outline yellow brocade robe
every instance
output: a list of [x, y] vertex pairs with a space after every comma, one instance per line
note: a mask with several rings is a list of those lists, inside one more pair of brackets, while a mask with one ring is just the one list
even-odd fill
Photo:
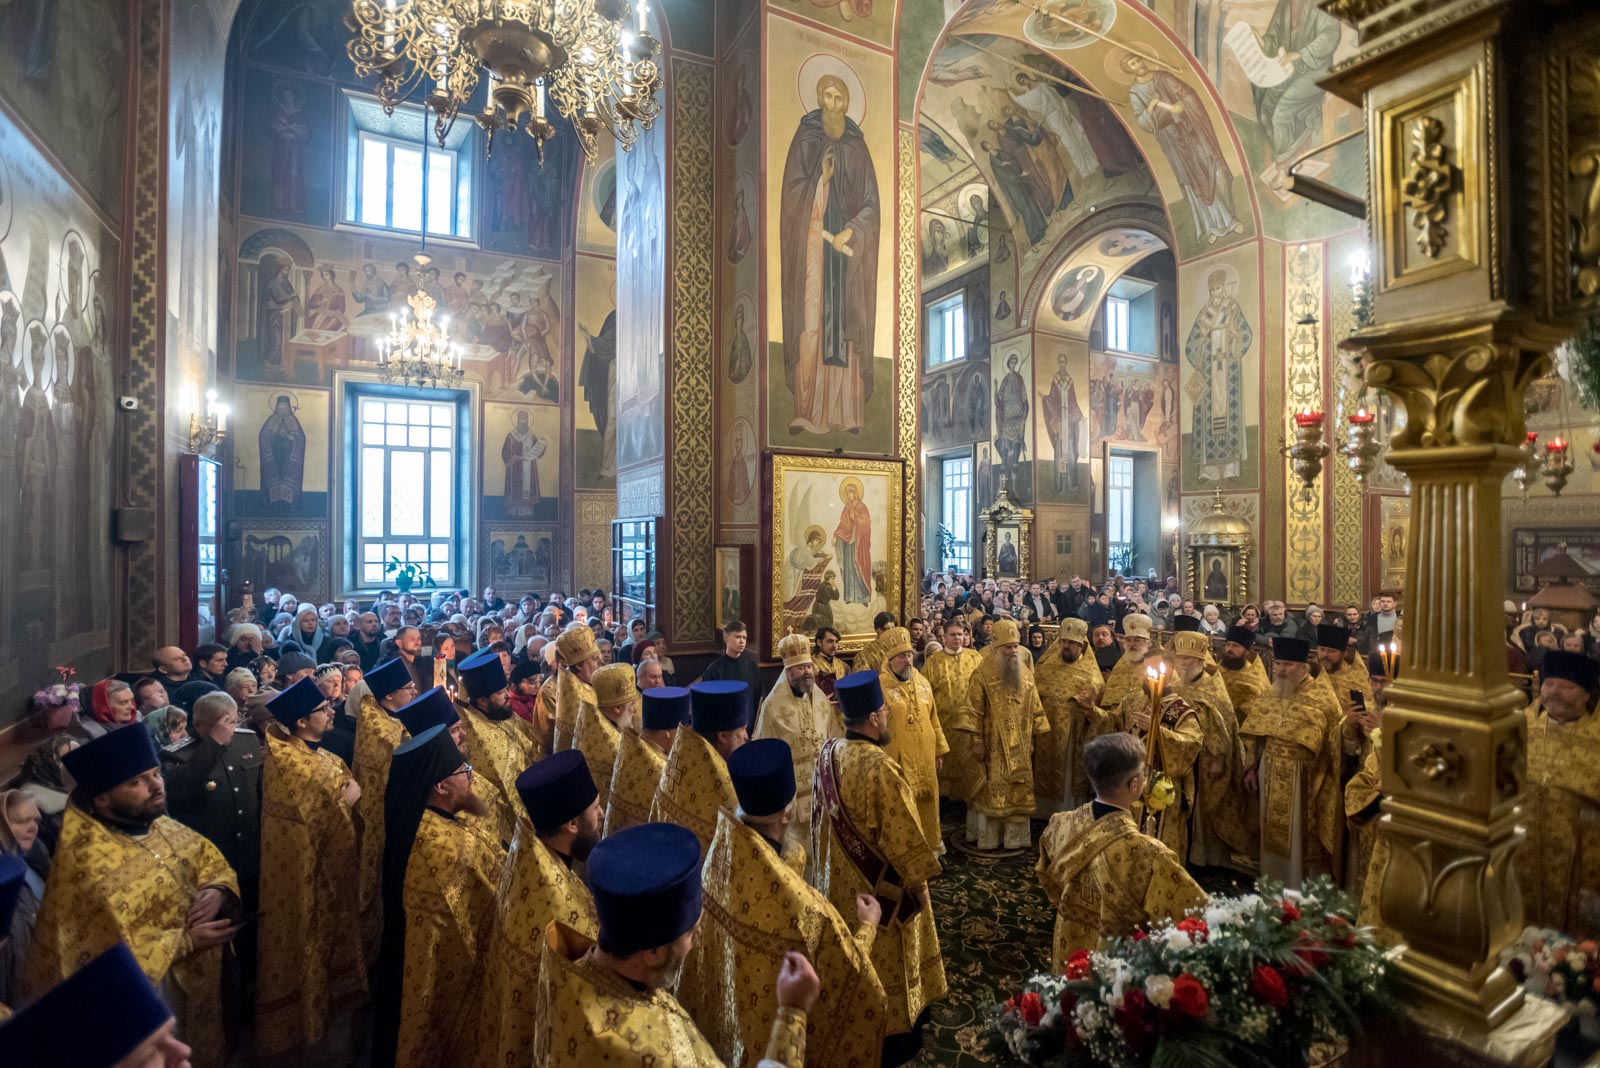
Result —
[[597, 697], [592, 687], [580, 679], [570, 670], [562, 668], [558, 671], [552, 743], [553, 753], [574, 747], [578, 722], [583, 708], [597, 709]]
[[1104, 684], [1104, 678], [1091, 652], [1086, 650], [1075, 662], [1065, 663], [1061, 657], [1060, 640], [1045, 652], [1034, 666], [1035, 685], [1050, 728], [1049, 736], [1037, 742], [1034, 754], [1034, 787], [1040, 811], [1050, 815], [1064, 808], [1068, 810], [1086, 802], [1092, 795], [1082, 763], [1082, 749], [1087, 738], [1088, 714], [1073, 698], [1086, 689], [1097, 692]]
[[598, 792], [598, 800], [603, 812], [609, 800], [611, 778], [614, 771], [622, 733], [634, 733], [631, 727], [624, 731], [620, 729], [596, 707], [586, 704], [581, 707], [575, 732], [574, 745], [583, 755]]
[[1105, 676], [1105, 685], [1098, 704], [1103, 708], [1112, 709], [1117, 708], [1130, 691], [1143, 687], [1146, 681], [1145, 666], [1142, 658], [1125, 654], [1117, 662], [1109, 674]]
[[801, 841], [809, 841], [813, 782], [816, 759], [824, 740], [844, 735], [842, 715], [820, 689], [815, 687], [804, 698], [795, 696], [785, 677], [781, 675], [762, 703], [753, 738], [779, 738], [790, 745], [796, 787], [794, 828]]
[[1238, 718], [1219, 671], [1205, 670], [1195, 682], [1183, 683], [1170, 674], [1166, 692], [1184, 698], [1198, 710], [1204, 731], [1204, 744], [1195, 764], [1195, 779], [1198, 798], [1191, 819], [1192, 842], [1188, 862], [1208, 866], [1228, 866], [1233, 856], [1254, 857], [1257, 847], [1253, 806], [1243, 787], [1244, 747], [1238, 732]]
[[1348, 712], [1351, 706], [1350, 691], [1354, 690], [1362, 694], [1367, 710], [1376, 711], [1377, 706], [1371, 684], [1371, 679], [1364, 666], [1358, 664], [1342, 664], [1338, 670], [1333, 672], [1324, 671], [1323, 677], [1328, 679], [1342, 712]]
[[849, 666], [835, 657], [828, 657], [819, 652], [813, 654], [812, 659], [816, 674], [817, 685], [824, 691], [825, 696], [831, 695], [833, 683], [844, 674], [849, 673]]
[[[527, 724], [514, 714], [503, 720], [493, 720], [477, 710], [458, 701], [456, 706], [465, 740], [470, 750], [468, 756], [476, 772], [484, 777], [508, 802], [517, 797], [515, 786], [516, 778], [533, 763], [533, 747], [532, 736]], [[514, 833], [515, 818], [501, 829], [508, 835]], [[513, 806], [511, 810], [514, 814], [521, 806]]]
[[[1160, 771], [1173, 782], [1177, 792], [1173, 803], [1163, 810], [1148, 817], [1141, 806], [1136, 806], [1135, 817], [1142, 829], [1165, 844], [1182, 864], [1187, 860], [1190, 836], [1189, 823], [1197, 801], [1196, 764], [1204, 745], [1204, 722], [1201, 710], [1191, 703], [1171, 700], [1174, 695], [1169, 694], [1163, 697], [1160, 734], [1151, 771]], [[1136, 729], [1131, 718], [1141, 712], [1151, 713], [1149, 694], [1141, 690], [1131, 690], [1116, 710], [1096, 709], [1091, 730], [1094, 735], [1123, 731], [1133, 734], [1143, 744], [1148, 744], [1149, 731]]]
[[1552, 720], [1536, 700], [1526, 711], [1528, 726], [1527, 784], [1521, 812], [1528, 836], [1517, 858], [1528, 922], [1560, 930], [1581, 939], [1600, 937], [1600, 713], [1591, 710], [1569, 724]]
[[[343, 760], [323, 749], [314, 750], [273, 722], [266, 731], [268, 757], [264, 772], [261, 839], [261, 913], [256, 1017], [257, 1045], [263, 1056], [305, 1048], [322, 1040], [337, 1009], [361, 999], [367, 991], [359, 907], [359, 860], [352, 812], [341, 795], [352, 776]], [[364, 799], [381, 813], [381, 802]]]
[[881, 671], [886, 664], [887, 660], [879, 637], [873, 637], [855, 656], [851, 666], [851, 671], [871, 670]]
[[[1380, 890], [1390, 851], [1389, 839], [1380, 832], [1381, 812], [1362, 818], [1361, 814], [1382, 797], [1379, 758], [1381, 744], [1379, 735], [1374, 735], [1360, 768], [1346, 785], [1344, 791], [1344, 808], [1355, 843], [1356, 871], [1347, 873], [1346, 890], [1360, 902], [1359, 920], [1362, 925], [1383, 928]], [[1525, 845], [1518, 857], [1528, 853]], [[1524, 898], [1529, 895], [1524, 881]]]
[[590, 940], [598, 936], [598, 926], [593, 900], [587, 888], [565, 861], [541, 842], [527, 818], [521, 819], [498, 890], [494, 932], [486, 954], [481, 1002], [478, 1008], [476, 1068], [526, 1068], [533, 1063], [534, 1009], [538, 991], [544, 932], [551, 922], [558, 922]]
[[903, 683], [886, 668], [879, 673], [880, 686], [890, 715], [891, 733], [884, 750], [899, 763], [902, 774], [912, 791], [923, 832], [936, 855], [943, 851], [939, 814], [938, 761], [951, 749], [940, 726], [931, 685], [912, 667], [910, 678]]
[[[555, 922], [546, 930], [535, 1019], [534, 1063], [542, 1068], [591, 1068], [600, 1064], [612, 1068], [723, 1068], [723, 1063], [670, 992], [662, 990], [641, 991], [592, 960], [593, 941]], [[806, 1049], [806, 1014], [797, 1010], [779, 1009], [761, 1065], [776, 1068], [804, 1068]]]
[[886, 996], [870, 960], [876, 925], [850, 926], [823, 895], [792, 870], [772, 844], [724, 810], [702, 872], [704, 910], [699, 938], [717, 981], [698, 1011], [690, 1010], [706, 1040], [728, 1065], [753, 1066], [764, 1051], [778, 1008], [773, 997], [750, 995], [773, 990], [786, 951], [804, 953], [822, 981], [821, 995], [807, 1018], [807, 1068], [845, 1068], [873, 1061], [872, 1054], [881, 1048], [886, 1020]]
[[[143, 838], [123, 834], [69, 803], [24, 967], [21, 992], [30, 1000], [41, 995], [119, 941], [126, 942], [148, 978], [158, 986], [170, 984], [182, 993], [183, 1009], [177, 1031], [193, 1049], [196, 1065], [222, 1065], [225, 1061], [221, 978], [223, 948], [194, 952], [186, 931], [186, 915], [198, 891], [213, 886], [239, 897], [236, 874], [209, 839], [165, 816], [157, 819]], [[85, 1026], [96, 1026], [91, 1005], [84, 1004]]]
[[1338, 727], [1329, 722], [1339, 718], [1312, 679], [1306, 679], [1289, 699], [1280, 697], [1270, 690], [1261, 695], [1239, 730], [1247, 749], [1247, 766], [1257, 767], [1262, 872], [1298, 889], [1303, 876], [1316, 873], [1337, 874], [1337, 860], [1340, 855], [1343, 808], [1338, 779]]
[[687, 726], [679, 727], [671, 752], [668, 756], [650, 808], [649, 820], [675, 823], [691, 830], [700, 841], [703, 856], [715, 832], [717, 815], [722, 808], [737, 809], [737, 797], [728, 774], [725, 761], [709, 740]]
[[625, 731], [620, 733], [617, 756], [610, 782], [603, 834], [607, 837], [621, 830], [647, 822], [650, 817], [650, 808], [667, 762], [667, 753], [635, 731]]
[[[944, 650], [928, 654], [920, 671], [933, 690], [936, 709], [942, 725], [951, 725], [959, 721], [967, 700], [967, 689], [970, 678], [982, 662], [982, 654], [970, 648], [964, 648], [955, 653]], [[939, 774], [941, 795], [964, 801], [968, 800], [972, 766], [970, 755], [962, 745], [953, 745]]]
[[462, 1063], [460, 1041], [470, 1042], [475, 1032], [484, 957], [495, 916], [495, 898], [507, 854], [484, 822], [452, 819], [431, 808], [424, 811], [407, 864], [402, 900], [405, 912], [404, 974], [395, 1065], [399, 1068], [436, 1068]]
[[380, 706], [369, 693], [360, 697], [352, 772], [361, 790], [364, 817], [360, 842], [360, 906], [365, 959], [370, 962], [376, 960], [382, 923], [381, 870], [385, 833], [382, 805], [393, 752], [407, 735], [403, 724]]
[[1069, 956], [1076, 950], [1097, 951], [1109, 938], [1131, 935], [1136, 927], [1170, 918], [1180, 918], [1188, 909], [1204, 904], [1208, 898], [1174, 853], [1158, 840], [1139, 831], [1131, 814], [1118, 809], [1095, 820], [1090, 803], [1052, 817], [1041, 838], [1036, 872], [1057, 913], [1052, 944], [1052, 973], [1060, 975]]
[[824, 760], [832, 747], [839, 804], [866, 845], [898, 872], [897, 883], [882, 876], [873, 884], [854, 863], [850, 849], [835, 825], [833, 810], [822, 792], [815, 793], [811, 852], [815, 860], [815, 884], [841, 916], [854, 915], [856, 894], [873, 892], [884, 904], [885, 924], [881, 924], [871, 949], [872, 962], [887, 998], [886, 1035], [907, 1032], [926, 1005], [946, 995], [946, 977], [930, 902], [908, 918], [897, 914], [906, 889], [922, 885], [941, 871], [938, 860], [920, 829], [915, 802], [896, 762], [872, 741], [847, 738], [826, 744], [819, 760], [819, 781]]
[[1245, 666], [1239, 669], [1219, 668], [1219, 675], [1229, 696], [1236, 718], [1241, 722], [1246, 718], [1255, 699], [1270, 688], [1270, 681], [1260, 660], [1256, 658], [1247, 658]]
[[539, 689], [535, 707], [536, 721], [533, 725], [536, 738], [536, 750], [541, 757], [554, 752], [554, 725], [559, 686], [559, 676], [553, 675], [544, 680]]
[[999, 656], [986, 658], [969, 681], [967, 706], [953, 728], [981, 738], [986, 748], [984, 761], [975, 766], [968, 801], [982, 814], [994, 818], [1031, 816], [1036, 806], [1033, 776], [1034, 736], [1051, 731], [1030, 672], [1024, 669], [1021, 687], [1011, 692], [1001, 680]]

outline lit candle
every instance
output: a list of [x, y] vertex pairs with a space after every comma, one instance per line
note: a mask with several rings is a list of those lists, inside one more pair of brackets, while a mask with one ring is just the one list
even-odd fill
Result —
[[641, 33], [645, 33], [647, 26], [646, 22], [647, 16], [647, 4], [642, 1], [636, 6], [637, 24], [637, 30]]
[[546, 92], [544, 78], [538, 78], [535, 83], [535, 115], [537, 119], [542, 120], [545, 118], [545, 112]]
[[1324, 420], [1324, 414], [1319, 411], [1312, 411], [1308, 408], [1296, 414], [1294, 418], [1299, 427], [1308, 427], [1320, 425]]
[[1563, 439], [1558, 436], [1547, 443], [1546, 448], [1548, 452], [1560, 454], [1564, 454], [1568, 449], [1568, 443]]
[[1357, 412], [1349, 416], [1349, 420], [1352, 425], [1363, 425], [1372, 423], [1374, 420], [1374, 414], [1369, 412], [1364, 407], [1360, 407]]
[[225, 430], [227, 419], [231, 412], [230, 406], [225, 404], [218, 404], [215, 409], [218, 432]]

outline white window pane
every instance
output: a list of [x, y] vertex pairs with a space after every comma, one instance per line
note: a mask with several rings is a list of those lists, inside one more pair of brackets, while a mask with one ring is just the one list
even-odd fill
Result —
[[424, 535], [424, 491], [423, 480], [424, 472], [423, 453], [408, 451], [396, 451], [390, 453], [390, 479], [389, 534], [401, 536]]
[[407, 429], [404, 425], [399, 426], [389, 425], [386, 431], [386, 443], [391, 446], [405, 446], [407, 443]]
[[359, 221], [366, 225], [387, 226], [387, 204], [389, 180], [388, 163], [388, 145], [380, 140], [366, 137], [362, 142], [362, 167]]
[[452, 442], [452, 432], [446, 428], [434, 428], [431, 432], [431, 443], [434, 448], [439, 449], [450, 449]]
[[361, 432], [363, 445], [382, 445], [384, 440], [383, 428], [380, 424], [370, 423], [364, 423]]
[[408, 430], [408, 439], [406, 443], [410, 446], [416, 448], [427, 448], [430, 440], [429, 431], [425, 428], [413, 427]]
[[405, 423], [407, 419], [408, 405], [402, 402], [391, 402], [386, 405], [386, 420], [391, 423]]
[[452, 425], [453, 407], [447, 404], [430, 405], [433, 427], [448, 427]]
[[447, 563], [449, 559], [449, 553], [450, 547], [448, 543], [440, 542], [435, 542], [431, 544], [431, 558], [434, 563]]
[[363, 564], [363, 584], [373, 586], [383, 585], [385, 580], [383, 564]]
[[397, 229], [421, 230], [422, 152], [418, 149], [407, 148], [396, 145], [393, 149], [393, 180], [391, 188], [393, 207], [390, 225]]
[[457, 213], [456, 236], [465, 238], [471, 236], [470, 222], [473, 209], [470, 167], [461, 167], [456, 185], [457, 191]]
[[430, 454], [431, 472], [431, 498], [430, 535], [434, 537], [450, 537], [452, 533], [453, 497], [452, 479], [453, 456], [447, 451], [435, 451]]
[[382, 562], [384, 558], [382, 545], [374, 542], [365, 542], [363, 546], [363, 557], [365, 562]]
[[428, 559], [428, 543], [411, 543], [406, 546], [405, 559], [409, 562], [426, 563]]
[[431, 405], [425, 404], [409, 404], [408, 409], [408, 421], [414, 425], [428, 425]]
[[360, 497], [361, 531], [363, 537], [380, 537], [384, 534], [383, 521], [383, 502], [385, 478], [384, 450], [377, 448], [363, 448], [361, 468], [358, 489]]
[[453, 177], [454, 153], [443, 151], [430, 151], [428, 166], [429, 173], [428, 210], [429, 231], [435, 233], [450, 234], [452, 226], [452, 204], [455, 192]]

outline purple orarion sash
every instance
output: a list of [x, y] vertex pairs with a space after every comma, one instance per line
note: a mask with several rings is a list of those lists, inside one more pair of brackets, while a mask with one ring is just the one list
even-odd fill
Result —
[[835, 766], [837, 748], [845, 739], [833, 738], [823, 744], [814, 783], [813, 823], [817, 823], [824, 810], [845, 853], [879, 902], [882, 910], [880, 926], [909, 922], [922, 908], [922, 902], [914, 895], [907, 893], [900, 873], [859, 831], [851, 820], [839, 796]]

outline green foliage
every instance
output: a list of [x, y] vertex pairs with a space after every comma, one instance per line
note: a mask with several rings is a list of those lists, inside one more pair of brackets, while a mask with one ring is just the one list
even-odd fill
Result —
[[421, 564], [404, 562], [392, 555], [390, 561], [384, 565], [384, 576], [394, 574], [396, 587], [403, 592], [419, 585], [437, 589], [436, 583]]
[[1600, 411], [1600, 316], [1586, 321], [1570, 345], [1569, 372], [1581, 403], [1589, 411]]
[[941, 566], [942, 568], [953, 556], [956, 539], [954, 532], [945, 524], [941, 522], [937, 525], [936, 535], [940, 550]]

